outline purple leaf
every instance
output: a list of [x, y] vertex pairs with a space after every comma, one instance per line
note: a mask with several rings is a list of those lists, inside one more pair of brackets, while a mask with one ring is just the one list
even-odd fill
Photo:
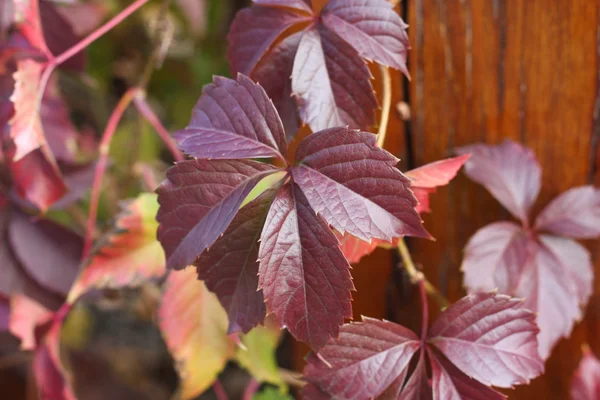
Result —
[[569, 190], [554, 199], [538, 216], [535, 222], [535, 228], [538, 230], [548, 231], [557, 235], [566, 236], [579, 239], [597, 238], [600, 234], [600, 191], [592, 186], [584, 186]]
[[[48, 0], [39, 0], [39, 11], [44, 39], [48, 48], [55, 57], [59, 55], [79, 42], [80, 38], [75, 33], [69, 21], [60, 14], [53, 3]], [[71, 57], [61, 64], [61, 68], [77, 71], [83, 71], [85, 64], [85, 56], [84, 52], [80, 52]]]
[[390, 241], [394, 238], [405, 235], [428, 237], [414, 208], [417, 202], [409, 188], [410, 182], [395, 166], [398, 160], [388, 152], [375, 146], [375, 135], [346, 128], [332, 128], [308, 136], [299, 146], [296, 157], [300, 164], [292, 169], [292, 176], [307, 198], [312, 208], [332, 226], [342, 234], [346, 232], [367, 242], [374, 238]]
[[[578, 289], [584, 279], [592, 275], [592, 267], [586, 250], [568, 239], [546, 236], [542, 236], [539, 243], [532, 244], [532, 255], [519, 276], [519, 285], [513, 289], [515, 296], [525, 298], [525, 307], [537, 313], [537, 321], [540, 331], [538, 336], [540, 356], [544, 359], [548, 358], [553, 347], [560, 338], [569, 336], [576, 321], [582, 318], [582, 314], [579, 305], [587, 302], [587, 296], [583, 303]], [[588, 295], [591, 290], [591, 281], [588, 281], [586, 291]], [[584, 262], [580, 265], [573, 265], [580, 261]]]
[[258, 182], [264, 177], [278, 169], [267, 164], [249, 160], [189, 160], [178, 163], [167, 171], [167, 178], [157, 190], [160, 208], [156, 218], [160, 224], [157, 236], [166, 252], [168, 268], [180, 269], [189, 265], [225, 231], [244, 199]]
[[337, 399], [368, 399], [378, 396], [400, 376], [404, 376], [409, 365], [409, 361], [420, 346], [419, 340], [413, 332], [394, 323], [363, 317], [363, 322], [347, 324], [343, 326], [337, 339], [331, 339], [325, 347], [316, 354], [310, 354], [307, 359], [308, 363], [304, 370], [304, 376], [306, 380]]
[[[431, 364], [433, 396], [433, 400], [501, 400], [507, 398], [504, 395], [480, 383], [474, 379], [467, 376], [446, 359], [442, 356], [434, 354], [431, 350], [428, 352]], [[414, 397], [415, 400], [420, 398]]]
[[535, 314], [525, 309], [523, 302], [509, 297], [491, 293], [470, 295], [460, 300], [445, 310], [431, 328], [429, 342], [442, 352], [454, 364], [467, 375], [486, 385], [492, 385], [500, 387], [511, 387], [516, 384], [527, 383], [542, 372], [544, 365], [537, 352], [538, 345], [536, 336], [539, 331], [535, 324]]
[[485, 187], [504, 207], [525, 224], [528, 224], [529, 212], [539, 193], [541, 182], [541, 169], [532, 151], [515, 142], [506, 139], [501, 145], [494, 146], [481, 144], [462, 147], [456, 151], [461, 154], [471, 153], [471, 157], [465, 164], [465, 172], [469, 178]]
[[480, 229], [469, 241], [465, 249], [463, 261], [461, 268], [464, 273], [463, 283], [470, 293], [479, 292], [487, 292], [497, 289], [502, 293], [509, 293], [518, 284], [520, 275], [528, 257], [528, 240], [521, 227], [511, 222], [497, 222]]
[[236, 81], [218, 76], [213, 78], [213, 83], [204, 87], [202, 95], [194, 108], [190, 124], [183, 130], [176, 133], [179, 146], [185, 153], [200, 159], [220, 159], [243, 158], [277, 157], [285, 161], [284, 155], [286, 148], [285, 133], [275, 107], [262, 88], [240, 73]]
[[398, 69], [408, 76], [408, 71], [406, 65], [407, 52], [410, 46], [406, 30], [407, 26], [395, 11], [389, 2], [378, 0], [331, 0], [323, 10], [323, 21], [326, 26], [338, 34], [342, 39], [346, 41], [365, 59]]
[[30, 216], [14, 211], [9, 226], [9, 238], [14, 254], [28, 274], [43, 287], [58, 294], [66, 296], [78, 272], [79, 268], [83, 245], [83, 241], [80, 236], [65, 228], [47, 220], [34, 220]]
[[258, 290], [258, 243], [268, 211], [275, 194], [274, 190], [268, 190], [242, 208], [234, 218], [222, 237], [216, 241], [209, 251], [205, 251], [195, 262], [198, 273], [198, 278], [205, 281], [207, 288], [217, 295], [221, 303], [228, 313], [229, 321], [229, 334], [239, 331], [247, 332], [255, 326], [263, 322], [266, 310], [262, 291]]
[[288, 140], [291, 140], [295, 135], [299, 127], [299, 115], [296, 102], [292, 96], [291, 79], [293, 63], [300, 40], [302, 36], [302, 31], [287, 37], [273, 47], [268, 56], [257, 65], [252, 76], [264, 89], [267, 94], [272, 100], [281, 118]]
[[312, 130], [316, 131], [336, 126], [348, 125], [355, 128], [366, 129], [374, 123], [374, 112], [377, 102], [370, 82], [371, 76], [365, 63], [349, 45], [332, 32], [322, 27], [317, 27], [305, 32], [300, 42], [296, 55], [292, 72], [292, 90], [297, 99], [302, 119], [309, 124]]
[[251, 7], [239, 11], [230, 27], [228, 38], [229, 43], [228, 58], [232, 75], [239, 72], [252, 77], [252, 72], [260, 60], [275, 42], [287, 29], [296, 24], [311, 21], [311, 15], [292, 9], [261, 7]]
[[310, 207], [304, 195], [294, 183], [290, 183], [280, 189], [270, 208], [261, 237], [261, 245], [259, 251], [259, 287], [263, 291], [269, 310], [275, 314], [280, 324], [286, 327], [297, 338], [316, 348], [321, 347], [331, 336], [336, 336], [345, 318], [351, 318], [351, 295], [350, 291], [354, 289], [349, 271], [349, 265], [340, 249], [339, 242], [331, 230], [315, 213]]
[[600, 362], [589, 348], [590, 347], [585, 347], [583, 357], [577, 370], [574, 375], [571, 383], [570, 394], [572, 400], [596, 400], [600, 399]]
[[425, 353], [422, 349], [419, 356], [419, 360], [415, 369], [401, 391], [400, 396], [390, 397], [390, 399], [409, 400], [432, 400], [432, 389], [429, 383], [427, 372], [425, 357]]

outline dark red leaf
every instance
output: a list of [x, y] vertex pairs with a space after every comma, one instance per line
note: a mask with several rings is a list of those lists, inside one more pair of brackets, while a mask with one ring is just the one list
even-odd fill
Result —
[[394, 392], [399, 393], [397, 389], [401, 389], [401, 394], [399, 395], [389, 397], [390, 399], [411, 400], [432, 400], [432, 389], [428, 378], [425, 357], [425, 351], [421, 349], [419, 356], [419, 360], [415, 369], [412, 373], [410, 377], [406, 382], [406, 384], [402, 388], [403, 381], [398, 384]]
[[299, 115], [296, 102], [292, 94], [291, 80], [289, 78], [292, 74], [293, 63], [300, 40], [302, 36], [302, 32], [298, 32], [283, 39], [273, 47], [268, 57], [257, 64], [253, 72], [252, 77], [263, 87], [265, 91], [272, 100], [281, 118], [288, 140], [294, 137], [299, 127]]
[[53, 57], [44, 39], [44, 34], [40, 17], [40, 11], [39, 0], [22, 0], [18, 1], [12, 0], [15, 7], [15, 22], [17, 23], [19, 30], [25, 37], [35, 48], [41, 50], [48, 58]]
[[470, 295], [460, 300], [444, 311], [431, 328], [429, 342], [441, 351], [455, 365], [466, 374], [484, 384], [505, 387], [526, 383], [543, 372], [544, 365], [538, 354], [538, 345], [536, 337], [539, 331], [535, 324], [535, 314], [525, 309], [522, 301], [492, 293]]
[[266, 311], [263, 294], [258, 288], [258, 256], [259, 240], [268, 211], [275, 194], [273, 190], [268, 190], [245, 206], [241, 208], [221, 238], [216, 241], [209, 251], [205, 251], [195, 262], [198, 273], [198, 278], [205, 281], [207, 288], [215, 293], [228, 313], [229, 321], [228, 333], [242, 331], [246, 333], [264, 320]]
[[261, 236], [261, 245], [259, 251], [259, 286], [263, 291], [269, 310], [275, 314], [279, 323], [287, 328], [297, 338], [316, 348], [321, 347], [331, 336], [336, 336], [344, 319], [352, 316], [350, 291], [354, 289], [349, 271], [349, 265], [339, 247], [339, 243], [331, 230], [315, 213], [310, 207], [304, 195], [293, 182], [281, 188], [270, 208]]
[[1, 295], [0, 296], [0, 332], [8, 331], [9, 327], [10, 307], [10, 305], [9, 300]]
[[249, 160], [189, 160], [178, 163], [167, 171], [167, 178], [157, 190], [160, 207], [156, 217], [159, 222], [158, 236], [167, 256], [167, 267], [180, 269], [189, 265], [225, 231], [244, 199], [258, 182], [264, 177], [279, 170], [267, 164]]
[[[270, 84], [267, 93], [274, 98], [278, 109], [283, 110], [293, 105], [289, 98], [289, 90], [286, 81], [291, 75], [292, 94], [297, 98], [301, 119], [315, 131], [342, 125], [348, 125], [353, 128], [368, 129], [374, 122], [374, 109], [377, 104], [370, 81], [371, 76], [363, 59], [374, 60], [406, 71], [405, 61], [408, 44], [405, 25], [386, 0], [370, 0], [332, 1], [324, 8], [321, 15], [314, 15], [307, 2], [299, 0], [261, 0], [255, 2], [255, 6], [239, 12], [231, 27], [229, 38], [230, 43], [229, 58], [233, 72], [244, 72], [252, 78], [264, 81], [266, 76], [265, 70], [274, 70], [266, 65], [271, 62], [280, 66], [270, 78], [278, 82]], [[287, 111], [283, 117], [290, 136], [294, 134], [293, 125], [289, 125], [288, 121], [294, 122], [295, 115]], [[288, 34], [295, 36], [293, 40], [285, 41]]]
[[204, 87], [202, 95], [194, 108], [191, 121], [185, 130], [177, 132], [176, 137], [182, 150], [195, 158], [216, 159], [278, 157], [285, 161], [286, 142], [284, 130], [276, 110], [264, 91], [244, 75], [239, 74], [237, 81], [217, 76], [213, 78], [213, 83]]
[[9, 227], [9, 239], [16, 257], [30, 276], [42, 286], [58, 294], [66, 296], [78, 272], [82, 252], [83, 242], [82, 238], [71, 231], [48, 220], [34, 220], [30, 217], [19, 212], [14, 212]]
[[[300, 145], [296, 154], [299, 165], [292, 169], [292, 176], [307, 198], [312, 208], [340, 233], [347, 232], [358, 238], [368, 241], [374, 238], [390, 241], [394, 238], [406, 235], [422, 237], [430, 237], [422, 226], [420, 217], [415, 210], [416, 200], [409, 188], [410, 182], [395, 166], [398, 160], [391, 154], [375, 145], [375, 135], [346, 128], [333, 128], [309, 135]], [[367, 216], [367, 218], [357, 218], [357, 216]]]
[[[507, 398], [504, 395], [482, 384], [476, 380], [465, 375], [462, 371], [457, 368], [443, 356], [437, 355], [432, 351], [428, 352], [431, 365], [433, 397], [434, 400], [501, 400]], [[420, 398], [414, 397], [415, 400]]]
[[535, 228], [539, 230], [547, 231], [557, 235], [570, 237], [579, 239], [594, 238], [600, 236], [600, 191], [592, 186], [585, 186], [571, 189], [570, 189], [554, 199], [538, 216], [535, 222]]
[[400, 70], [408, 76], [408, 71], [406, 65], [407, 52], [410, 46], [406, 30], [407, 26], [393, 9], [392, 5], [388, 1], [374, 0], [330, 0], [323, 10], [322, 17], [324, 24], [338, 34], [341, 38], [347, 42], [365, 59]]
[[584, 350], [584, 354], [578, 368], [573, 377], [570, 390], [571, 400], [596, 400], [600, 399], [600, 362], [591, 351], [590, 348], [586, 346]]
[[459, 154], [471, 153], [471, 157], [465, 164], [465, 172], [472, 180], [484, 186], [503, 206], [524, 223], [528, 223], [530, 209], [539, 194], [541, 182], [541, 169], [532, 151], [515, 142], [506, 139], [501, 145], [495, 146], [480, 144], [463, 147], [457, 150]]
[[[69, 21], [60, 14], [53, 3], [47, 0], [39, 0], [39, 10], [44, 40], [51, 53], [56, 57], [76, 44], [80, 39], [75, 33]], [[78, 71], [83, 71], [85, 64], [85, 53], [79, 52], [60, 65], [64, 69], [68, 69]]]
[[310, 354], [307, 359], [308, 363], [304, 371], [304, 377], [311, 383], [337, 399], [368, 399], [378, 396], [399, 377], [405, 375], [411, 358], [420, 347], [420, 342], [416, 335], [411, 331], [394, 323], [363, 317], [363, 322], [346, 324], [341, 328], [339, 338], [330, 340], [318, 354]]

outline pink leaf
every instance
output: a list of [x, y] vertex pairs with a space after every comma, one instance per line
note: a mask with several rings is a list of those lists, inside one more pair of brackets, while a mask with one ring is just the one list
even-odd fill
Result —
[[205, 251], [194, 263], [197, 267], [198, 278], [205, 281], [207, 288], [216, 294], [229, 316], [228, 334], [240, 331], [247, 332], [258, 324], [263, 322], [266, 312], [263, 294], [258, 288], [258, 256], [259, 240], [268, 211], [275, 194], [273, 190], [268, 190], [247, 205], [241, 208], [221, 238], [216, 241], [209, 251]]
[[541, 169], [532, 151], [515, 142], [506, 139], [501, 145], [494, 146], [481, 144], [462, 147], [457, 150], [459, 154], [471, 153], [471, 157], [465, 164], [465, 172], [472, 180], [482, 185], [508, 210], [525, 224], [528, 224], [529, 212], [539, 193], [541, 182]]
[[17, 294], [10, 299], [10, 332], [15, 336], [21, 340], [20, 346], [22, 350], [32, 350], [36, 348], [39, 343], [37, 343], [35, 332], [36, 327], [40, 326], [52, 320], [54, 312], [35, 301], [21, 294]]
[[570, 394], [572, 400], [596, 400], [600, 399], [600, 362], [587, 346], [584, 350], [584, 354], [577, 370], [574, 375], [571, 383]]
[[470, 156], [469, 154], [464, 154], [464, 155], [453, 158], [442, 160], [427, 164], [412, 170], [406, 172], [405, 175], [413, 180], [410, 187], [428, 189], [434, 189], [441, 186], [447, 185], [456, 175], [462, 166], [466, 163]]
[[161, 206], [156, 217], [160, 225], [158, 229], [158, 238], [166, 252], [168, 268], [180, 269], [189, 265], [225, 231], [244, 199], [261, 179], [278, 170], [268, 164], [247, 160], [194, 160], [180, 162], [167, 171], [167, 180], [162, 183], [157, 190], [159, 202]]
[[213, 78], [213, 83], [204, 87], [202, 96], [194, 108], [191, 121], [185, 130], [177, 132], [176, 136], [180, 148], [187, 154], [200, 159], [277, 157], [283, 160], [286, 148], [285, 133], [275, 107], [264, 91], [245, 76], [240, 74], [236, 81], [218, 76]]
[[335, 233], [341, 244], [341, 249], [350, 264], [358, 263], [362, 258], [375, 250], [381, 242], [381, 241], [375, 239], [370, 242], [359, 239], [347, 233], [343, 235], [336, 231]]
[[283, 187], [278, 193], [269, 211], [261, 237], [261, 245], [259, 251], [259, 287], [263, 291], [269, 310], [275, 314], [279, 323], [288, 328], [294, 336], [315, 348], [322, 346], [329, 338], [336, 335], [344, 319], [352, 316], [350, 292], [353, 288], [348, 263], [339, 248], [339, 243], [329, 228], [311, 209], [304, 195], [296, 185], [292, 183]]
[[[397, 159], [386, 151], [375, 146], [375, 138], [373, 134], [351, 130], [347, 128], [333, 128], [310, 135], [302, 142], [297, 151], [296, 158], [300, 164], [292, 169], [292, 176], [307, 198], [312, 208], [340, 233], [347, 232], [360, 239], [370, 241], [373, 237], [387, 241], [406, 235], [422, 237], [430, 237], [422, 226], [420, 218], [414, 209], [416, 202], [409, 188], [410, 182], [395, 166]], [[356, 218], [357, 214], [369, 218]], [[348, 174], [350, 168], [354, 173]]]
[[310, 13], [312, 13], [312, 9], [310, 5], [310, 0], [253, 0], [253, 3], [257, 5], [281, 7], [289, 8]]
[[554, 199], [538, 216], [535, 222], [535, 228], [538, 230], [547, 231], [557, 235], [566, 236], [579, 239], [595, 238], [600, 236], [600, 191], [592, 186], [585, 186], [571, 189], [570, 189]]
[[485, 385], [492, 385], [500, 387], [511, 387], [516, 384], [523, 384], [543, 372], [543, 363], [537, 352], [538, 345], [536, 336], [539, 331], [535, 324], [535, 315], [523, 307], [523, 302], [501, 295], [492, 294], [469, 295], [451, 306], [441, 315], [431, 328], [429, 342], [444, 353], [446, 357], [462, 371]]
[[390, 396], [390, 399], [409, 400], [432, 400], [432, 390], [427, 374], [427, 370], [425, 357], [425, 353], [422, 349], [419, 355], [419, 359], [415, 369], [403, 387], [402, 386], [404, 381], [398, 382], [398, 387], [396, 390], [401, 389], [401, 392], [399, 396]]
[[368, 399], [381, 395], [399, 376], [405, 376], [410, 361], [415, 352], [419, 349], [420, 343], [416, 335], [411, 331], [394, 323], [363, 317], [363, 322], [347, 324], [343, 326], [337, 339], [331, 339], [323, 349], [318, 354], [310, 354], [304, 372], [305, 379], [325, 392], [337, 399]]

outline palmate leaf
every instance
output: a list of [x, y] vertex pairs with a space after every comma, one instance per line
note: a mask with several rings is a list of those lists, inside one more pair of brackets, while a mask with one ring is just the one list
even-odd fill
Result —
[[470, 178], [483, 185], [516, 217], [521, 218], [522, 226], [509, 222], [493, 223], [479, 230], [468, 242], [462, 266], [465, 286], [470, 293], [498, 289], [501, 293], [525, 298], [525, 306], [538, 314], [537, 322], [540, 328], [539, 340], [539, 352], [543, 360], [547, 358], [558, 339], [569, 336], [575, 322], [579, 320], [592, 292], [593, 270], [589, 251], [571, 238], [596, 238], [600, 233], [594, 221], [598, 219], [600, 192], [591, 186], [587, 186], [571, 189], [555, 199], [540, 213], [534, 223], [529, 219], [529, 210], [539, 193], [541, 172], [534, 155], [531, 151], [514, 142], [506, 141], [498, 146], [474, 145], [459, 149], [459, 152], [470, 152], [472, 156], [467, 163], [465, 170]]
[[[362, 322], [343, 325], [338, 339], [332, 339], [317, 353], [311, 353], [307, 359], [308, 363], [304, 371], [305, 378], [309, 383], [304, 393], [306, 399], [332, 398], [337, 399], [368, 399], [372, 398], [416, 400], [432, 398], [436, 400], [456, 399], [483, 400], [505, 398], [487, 385], [506, 387], [526, 383], [543, 372], [543, 363], [537, 352], [535, 315], [523, 307], [523, 302], [501, 295], [492, 293], [467, 296], [445, 310], [434, 324], [426, 340], [422, 342], [412, 331], [394, 323], [364, 317]], [[418, 353], [419, 360], [411, 376], [407, 377], [410, 362]], [[429, 359], [432, 375], [429, 383], [425, 361], [425, 353]]]
[[585, 346], [583, 357], [580, 362], [579, 366], [572, 379], [570, 390], [571, 400], [596, 400], [600, 399], [600, 362], [588, 346]]
[[288, 137], [294, 136], [298, 115], [290, 104], [290, 95], [296, 98], [299, 107], [301, 120], [316, 131], [336, 126], [347, 125], [353, 128], [366, 129], [374, 123], [374, 110], [377, 104], [370, 81], [371, 76], [364, 60], [372, 61], [401, 70], [407, 74], [406, 63], [406, 54], [409, 47], [405, 24], [386, 0], [330, 0], [318, 15], [313, 10], [308, 1], [296, 0], [255, 0], [253, 7], [240, 11], [232, 24], [229, 35], [230, 48], [228, 55], [233, 73], [241, 72], [260, 82], [274, 101], [284, 121]]
[[[385, 150], [375, 147], [375, 135], [346, 128], [332, 128], [311, 135], [302, 142], [297, 150], [295, 165], [286, 161], [286, 168], [279, 168], [247, 158], [278, 157], [286, 154], [286, 141], [281, 122], [274, 107], [259, 86], [240, 74], [236, 81], [219, 78], [205, 89], [192, 118], [191, 128], [208, 135], [179, 133], [180, 146], [203, 158], [179, 162], [167, 172], [167, 178], [157, 190], [160, 208], [156, 218], [159, 222], [158, 237], [166, 251], [168, 267], [179, 269], [195, 262], [199, 275], [218, 296], [230, 317], [229, 332], [246, 331], [262, 321], [265, 311], [263, 300], [282, 326], [287, 327], [293, 335], [315, 347], [321, 346], [328, 338], [337, 334], [339, 325], [351, 315], [350, 292], [353, 288], [348, 263], [330, 226], [341, 232], [347, 231], [368, 240], [377, 239], [391, 240], [404, 235], [428, 237], [415, 210], [416, 201], [409, 187], [411, 182], [395, 166], [398, 160]], [[262, 179], [276, 173], [286, 174], [273, 187], [238, 211], [246, 197]], [[231, 152], [219, 140], [212, 141], [218, 136], [230, 142]], [[246, 147], [248, 138], [254, 143]]]

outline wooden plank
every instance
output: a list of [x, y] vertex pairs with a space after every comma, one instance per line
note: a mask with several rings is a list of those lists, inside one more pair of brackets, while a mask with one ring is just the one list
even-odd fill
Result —
[[[598, 122], [594, 115], [594, 107], [598, 94], [598, 43], [599, 5], [597, 1], [575, 0], [408, 0], [409, 34], [412, 42], [410, 102], [412, 109], [412, 152], [417, 165], [450, 156], [454, 147], [477, 142], [498, 143], [507, 138], [520, 141], [534, 150], [543, 168], [542, 192], [534, 210], [534, 215], [555, 196], [572, 187], [600, 180], [598, 176]], [[411, 241], [415, 261], [424, 264], [427, 277], [454, 301], [463, 294], [460, 267], [463, 249], [470, 236], [487, 223], [510, 217], [486, 191], [461, 176], [448, 187], [439, 191], [432, 199], [433, 214], [425, 217], [427, 229], [437, 238], [437, 242]], [[585, 320], [577, 326], [571, 339], [561, 341], [546, 366], [546, 374], [529, 385], [510, 392], [511, 399], [567, 399], [571, 374], [579, 361], [581, 343], [588, 341], [596, 351], [600, 351], [600, 300], [597, 294], [592, 300]], [[600, 246], [590, 241], [588, 245], [596, 259], [596, 275], [600, 270]]]

